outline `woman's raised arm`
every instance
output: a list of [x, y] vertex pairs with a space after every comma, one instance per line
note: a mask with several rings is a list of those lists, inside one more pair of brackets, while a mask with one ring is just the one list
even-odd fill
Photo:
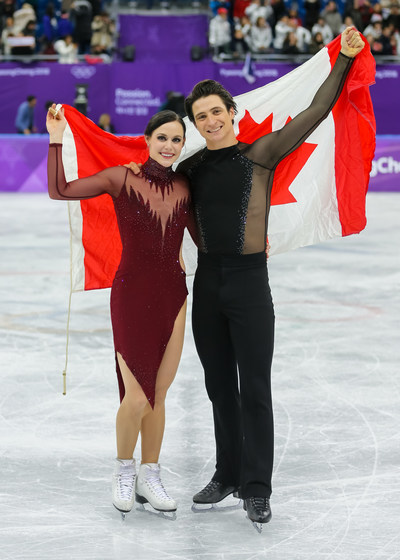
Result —
[[[67, 124], [62, 107], [55, 115], [49, 110], [46, 120], [46, 125], [50, 136], [50, 140], [47, 169], [48, 173], [48, 190], [50, 198], [62, 200], [75, 200], [91, 198], [107, 193], [115, 197], [118, 196], [121, 189], [125, 181], [127, 170], [123, 167], [113, 167], [102, 171], [89, 177], [75, 180], [70, 182], [66, 181], [62, 157], [62, 142], [63, 134]], [[54, 112], [55, 105], [52, 108]]]

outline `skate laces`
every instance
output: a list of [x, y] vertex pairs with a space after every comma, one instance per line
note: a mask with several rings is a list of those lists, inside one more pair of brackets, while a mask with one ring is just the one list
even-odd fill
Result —
[[256, 510], [265, 510], [269, 508], [269, 498], [263, 497], [251, 497], [250, 500], [253, 506]]
[[129, 466], [128, 467], [122, 466], [120, 470], [119, 474], [116, 475], [117, 479], [118, 487], [118, 491], [120, 499], [125, 500], [131, 500], [133, 495], [135, 474], [133, 468]]
[[205, 488], [198, 493], [201, 494], [207, 494], [211, 491], [213, 491], [218, 488], [221, 483], [217, 482], [219, 481], [211, 480], [206, 486]]
[[163, 485], [160, 477], [160, 473], [159, 469], [148, 468], [148, 471], [145, 478], [146, 483], [152, 492], [158, 498], [162, 500], [171, 500], [170, 496], [167, 493]]

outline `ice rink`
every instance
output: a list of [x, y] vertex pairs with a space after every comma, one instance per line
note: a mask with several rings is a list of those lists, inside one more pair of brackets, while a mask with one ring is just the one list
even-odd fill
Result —
[[196, 356], [188, 315], [184, 352], [178, 374], [167, 398], [167, 425], [161, 460], [167, 491], [180, 502], [175, 522], [135, 508], [123, 523], [110, 498], [110, 483], [115, 453], [114, 425], [118, 399], [110, 323], [108, 290], [73, 295], [67, 396], [62, 395], [62, 371], [64, 366], [69, 278], [69, 240], [66, 203], [49, 200], [45, 194], [0, 194], [0, 206], [1, 398], [0, 417], [0, 560], [198, 560], [392, 560], [400, 558], [400, 194], [370, 193], [367, 199], [368, 227], [361, 234], [270, 258], [269, 267], [277, 321], [276, 349], [273, 366], [273, 387], [276, 433], [272, 521], [258, 535], [240, 508], [204, 513], [191, 512], [191, 496], [210, 480], [214, 465], [214, 446], [211, 409], [205, 392], [202, 371]]

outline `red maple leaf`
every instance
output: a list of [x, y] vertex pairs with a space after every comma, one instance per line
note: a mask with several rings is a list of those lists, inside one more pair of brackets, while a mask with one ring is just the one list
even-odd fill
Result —
[[[292, 183], [307, 161], [317, 146], [318, 145], [304, 142], [298, 148], [279, 163], [275, 171], [272, 191], [271, 196], [271, 205], [279, 205], [297, 202], [289, 189]], [[266, 119], [260, 123], [256, 123], [248, 111], [246, 109], [244, 117], [239, 121], [239, 132], [237, 139], [242, 142], [250, 144], [262, 136], [269, 134], [272, 130], [273, 113], [266, 117]], [[286, 124], [291, 121], [291, 117], [287, 118]]]

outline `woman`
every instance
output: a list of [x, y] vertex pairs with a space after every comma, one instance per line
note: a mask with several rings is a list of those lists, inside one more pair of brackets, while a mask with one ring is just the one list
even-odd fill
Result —
[[[54, 115], [54, 104], [47, 116], [46, 124], [50, 137], [48, 164], [48, 189], [51, 198], [65, 200], [91, 198], [107, 193], [112, 197], [117, 218], [123, 248], [120, 264], [111, 289], [111, 314], [121, 403], [116, 418], [117, 456], [113, 480], [113, 505], [124, 514], [132, 509], [136, 492], [136, 500], [141, 503], [149, 502], [158, 511], [175, 511], [178, 505], [166, 492], [161, 481], [158, 461], [164, 432], [166, 393], [175, 376], [182, 350], [185, 321], [187, 292], [181, 252], [184, 227], [191, 227], [189, 190], [186, 178], [173, 172], [171, 166], [179, 156], [185, 141], [185, 125], [181, 117], [171, 111], [163, 111], [153, 116], [145, 129], [145, 138], [149, 151], [149, 157], [138, 176], [125, 167], [112, 167], [86, 178], [66, 182], [62, 160], [62, 137], [67, 123], [62, 109]], [[141, 432], [142, 460], [137, 477], [133, 455], [139, 432]]]
[[253, 53], [264, 53], [268, 52], [270, 47], [272, 43], [273, 36], [272, 35], [272, 31], [268, 23], [262, 16], [257, 18], [255, 26], [251, 27], [250, 36], [251, 44]]

